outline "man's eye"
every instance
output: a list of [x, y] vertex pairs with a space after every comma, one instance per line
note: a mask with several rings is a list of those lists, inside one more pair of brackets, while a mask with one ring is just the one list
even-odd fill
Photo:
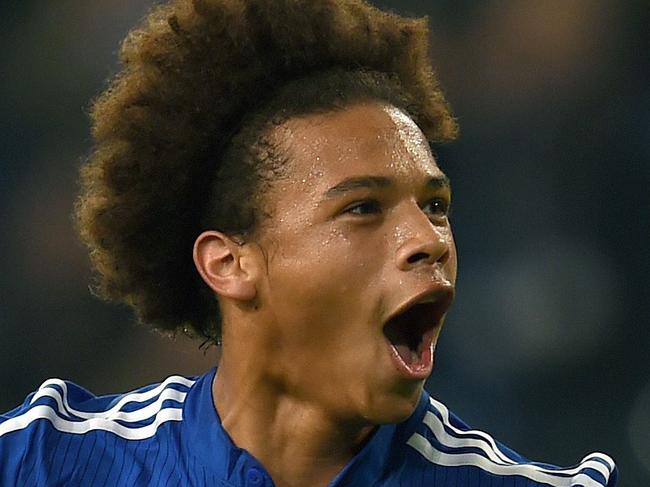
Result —
[[432, 200], [425, 205], [422, 209], [428, 214], [437, 217], [441, 217], [448, 216], [450, 212], [450, 203], [443, 199], [435, 198], [437, 199]]
[[380, 206], [378, 202], [374, 201], [366, 201], [362, 202], [358, 202], [348, 206], [342, 213], [346, 213], [356, 215], [364, 215], [375, 214], [380, 212]]

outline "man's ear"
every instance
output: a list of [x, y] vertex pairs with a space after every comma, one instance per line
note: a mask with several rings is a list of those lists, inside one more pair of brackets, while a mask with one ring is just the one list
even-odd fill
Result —
[[257, 292], [256, 285], [257, 271], [254, 259], [248, 258], [247, 252], [243, 246], [221, 232], [215, 231], [206, 231], [198, 236], [194, 244], [193, 257], [195, 265], [202, 278], [214, 292], [222, 296], [243, 301], [249, 301], [256, 297]]

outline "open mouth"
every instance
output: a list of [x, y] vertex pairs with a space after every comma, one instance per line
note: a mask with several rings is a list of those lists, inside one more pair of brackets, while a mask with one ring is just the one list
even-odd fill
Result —
[[436, 330], [439, 326], [443, 316], [451, 303], [452, 293], [444, 293], [444, 295], [434, 299], [426, 299], [409, 306], [389, 319], [383, 328], [383, 332], [389, 344], [398, 369], [407, 376], [413, 378], [426, 378], [431, 372], [433, 365], [433, 348]]

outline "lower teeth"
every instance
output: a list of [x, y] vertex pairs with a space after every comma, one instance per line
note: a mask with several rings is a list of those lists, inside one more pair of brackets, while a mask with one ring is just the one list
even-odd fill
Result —
[[419, 354], [414, 350], [410, 349], [407, 345], [401, 344], [403, 345], [393, 345], [398, 354], [407, 365], [410, 365], [419, 362], [420, 358]]
[[411, 363], [414, 363], [419, 361], [419, 357], [417, 353], [414, 351], [412, 350], [410, 351], [411, 355]]

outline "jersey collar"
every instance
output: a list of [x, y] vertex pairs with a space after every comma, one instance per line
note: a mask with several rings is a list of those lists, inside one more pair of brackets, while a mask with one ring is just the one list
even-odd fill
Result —
[[[184, 449], [188, 457], [194, 457], [211, 475], [232, 486], [259, 486], [272, 487], [272, 481], [262, 465], [247, 451], [237, 447], [222, 426], [213, 401], [212, 384], [217, 370], [213, 368], [197, 380], [188, 393], [184, 404], [182, 438]], [[340, 487], [357, 485], [371, 485], [389, 471], [398, 467], [407, 447], [406, 442], [416, 429], [425, 414], [429, 395], [423, 391], [416, 409], [409, 419], [399, 424], [381, 425], [363, 448], [334, 479], [327, 487]]]

